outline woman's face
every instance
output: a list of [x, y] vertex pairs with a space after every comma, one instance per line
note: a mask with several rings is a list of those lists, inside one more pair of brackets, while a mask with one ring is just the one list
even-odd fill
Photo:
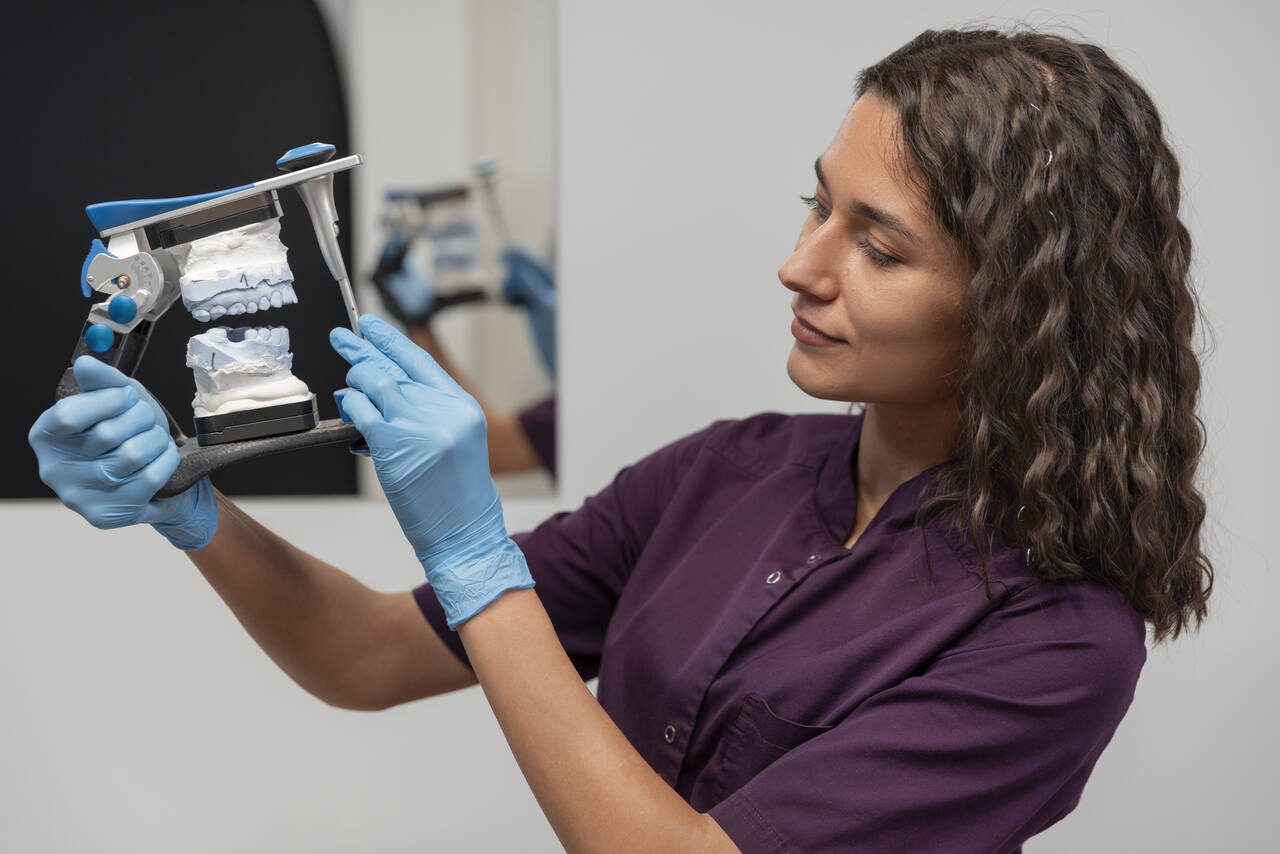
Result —
[[806, 393], [823, 399], [928, 405], [954, 398], [953, 386], [965, 353], [961, 329], [968, 275], [961, 254], [944, 239], [923, 198], [901, 180], [893, 134], [898, 122], [894, 109], [869, 93], [855, 102], [834, 139], [816, 163], [817, 185], [793, 255], [778, 270], [781, 283], [796, 294], [791, 304], [796, 317], [792, 327], [796, 340], [788, 361], [788, 375]]

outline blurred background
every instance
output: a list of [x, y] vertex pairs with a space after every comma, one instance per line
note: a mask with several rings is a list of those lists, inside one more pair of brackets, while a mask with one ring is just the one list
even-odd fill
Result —
[[[429, 324], [438, 341], [503, 412], [523, 412], [555, 392], [556, 475], [530, 471], [502, 481], [508, 528], [519, 531], [580, 503], [628, 463], [715, 419], [766, 411], [844, 411], [844, 406], [805, 398], [787, 379], [789, 296], [775, 278], [799, 231], [813, 166], [849, 106], [855, 74], [928, 27], [1024, 22], [1100, 43], [1133, 72], [1155, 98], [1183, 167], [1185, 221], [1195, 240], [1195, 273], [1205, 313], [1203, 489], [1210, 508], [1206, 542], [1219, 573], [1205, 629], [1150, 653], [1132, 705], [1072, 815], [1026, 845], [1027, 852], [1267, 850], [1277, 783], [1280, 644], [1271, 605], [1280, 599], [1271, 484], [1278, 466], [1271, 321], [1280, 311], [1270, 257], [1280, 174], [1274, 155], [1275, 7], [1232, 0], [1213, 5], [1120, 0], [1107, 4], [932, 0], [886, 7], [840, 0], [605, 3], [582, 0], [328, 0], [322, 3], [115, 4], [109, 14], [49, 2], [11, 14], [5, 33], [10, 254], [39, 314], [19, 326], [19, 390], [45, 396], [10, 405], [3, 466], [6, 496], [43, 495], [24, 434], [63, 368], [87, 308], [72, 280], [92, 233], [81, 209], [88, 201], [192, 193], [265, 177], [286, 148], [319, 138], [367, 158], [339, 188], [353, 269], [371, 275], [389, 243], [387, 190], [424, 190], [470, 181], [477, 157], [496, 158], [495, 187], [514, 239], [553, 275], [557, 304], [554, 375], [546, 366], [527, 310], [499, 298], [507, 281], [483, 207], [471, 217], [487, 301], [442, 310]], [[560, 851], [522, 777], [478, 688], [374, 714], [330, 709], [290, 682], [260, 651], [185, 559], [148, 530], [97, 531], [49, 498], [0, 501], [0, 851]], [[239, 503], [266, 525], [380, 590], [405, 590], [422, 576], [384, 501], [349, 453], [293, 468]], [[316, 266], [316, 286], [300, 296], [320, 339], [294, 343], [315, 390], [337, 388], [342, 373], [322, 334], [344, 320], [328, 274]], [[420, 244], [409, 267], [457, 286]], [[315, 241], [285, 233], [298, 277]], [[174, 310], [160, 330], [184, 343], [185, 312]], [[172, 365], [158, 338], [143, 368]], [[364, 275], [361, 305], [379, 306], [379, 289]]]

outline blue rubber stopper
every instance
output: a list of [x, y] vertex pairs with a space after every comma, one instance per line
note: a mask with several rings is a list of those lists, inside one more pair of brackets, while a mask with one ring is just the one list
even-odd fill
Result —
[[114, 332], [107, 326], [100, 324], [94, 324], [85, 332], [85, 341], [88, 348], [94, 353], [104, 353], [112, 348], [114, 341]]
[[132, 297], [123, 294], [113, 297], [108, 304], [108, 313], [111, 319], [117, 323], [126, 324], [133, 320], [137, 313], [137, 305]]

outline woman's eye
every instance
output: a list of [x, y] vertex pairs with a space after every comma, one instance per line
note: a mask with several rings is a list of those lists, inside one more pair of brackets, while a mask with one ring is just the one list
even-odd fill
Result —
[[813, 196], [801, 195], [800, 197], [803, 203], [812, 211], [817, 214], [819, 219], [825, 219], [830, 215], [830, 211], [824, 206]]
[[[881, 252], [873, 247], [868, 241], [862, 240], [857, 245], [873, 264], [882, 267], [888, 267], [901, 263], [899, 259]], [[816, 214], [819, 220], [826, 220], [832, 212], [819, 202], [815, 196], [801, 195], [801, 200], [810, 210]]]
[[874, 264], [883, 267], [888, 267], [900, 263], [900, 260], [876, 250], [870, 243], [864, 240], [857, 244]]

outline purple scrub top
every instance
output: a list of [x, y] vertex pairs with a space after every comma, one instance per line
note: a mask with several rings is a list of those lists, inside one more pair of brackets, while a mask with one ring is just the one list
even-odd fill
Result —
[[[570, 659], [584, 679], [599, 675], [598, 701], [653, 769], [697, 810], [710, 813], [743, 852], [1010, 852], [1072, 810], [1099, 755], [1130, 705], [1146, 654], [1144, 622], [1119, 591], [1091, 582], [1047, 583], [1032, 577], [1022, 548], [997, 544], [989, 556], [990, 596], [967, 538], [945, 533], [945, 515], [916, 528], [911, 523], [935, 466], [897, 487], [850, 550], [842, 547], [854, 524], [856, 455], [863, 416], [764, 414], [742, 420], [719, 421], [621, 470], [610, 484], [582, 504], [513, 537], [525, 553], [540, 598]], [[468, 660], [428, 585], [413, 591], [426, 618], [455, 653]]]

